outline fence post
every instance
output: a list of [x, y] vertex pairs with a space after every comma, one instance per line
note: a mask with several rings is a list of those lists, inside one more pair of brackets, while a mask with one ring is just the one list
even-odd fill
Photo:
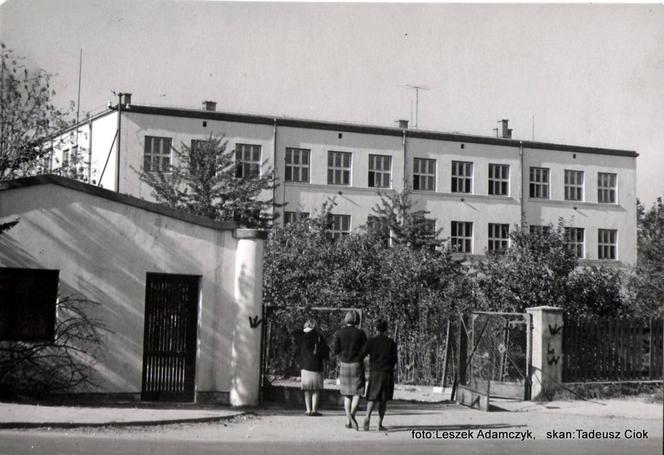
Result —
[[557, 307], [542, 306], [525, 309], [532, 318], [532, 338], [531, 399], [538, 399], [541, 394], [547, 394], [557, 388], [562, 382], [563, 358], [562, 346], [563, 336], [563, 310]]

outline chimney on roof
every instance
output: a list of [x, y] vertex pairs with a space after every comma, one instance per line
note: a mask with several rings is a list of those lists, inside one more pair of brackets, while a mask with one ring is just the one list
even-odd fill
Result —
[[398, 122], [398, 127], [402, 129], [408, 129], [409, 120], [400, 119], [396, 122]]
[[206, 111], [216, 111], [216, 107], [217, 103], [214, 101], [204, 101], [203, 103], [205, 112]]
[[132, 94], [130, 93], [121, 93], [120, 96], [120, 103], [126, 107], [130, 106], [131, 104], [131, 100]]
[[502, 119], [497, 122], [501, 124], [501, 137], [505, 139], [511, 139], [512, 137], [512, 129], [508, 128], [508, 119]]

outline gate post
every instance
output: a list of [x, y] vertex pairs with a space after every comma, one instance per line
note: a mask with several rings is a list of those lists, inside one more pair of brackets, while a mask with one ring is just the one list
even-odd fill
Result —
[[231, 379], [230, 402], [232, 406], [258, 406], [260, 391], [261, 327], [263, 321], [263, 308], [262, 301], [264, 240], [267, 236], [267, 232], [249, 229], [237, 229], [234, 236], [238, 241], [236, 250], [234, 288], [234, 296], [236, 308], [236, 315], [232, 339], [231, 360]]
[[525, 309], [532, 318], [532, 350], [531, 373], [531, 399], [537, 399], [541, 394], [545, 394], [556, 389], [562, 383], [563, 357], [562, 349], [563, 339], [563, 308], [547, 306], [541, 306]]

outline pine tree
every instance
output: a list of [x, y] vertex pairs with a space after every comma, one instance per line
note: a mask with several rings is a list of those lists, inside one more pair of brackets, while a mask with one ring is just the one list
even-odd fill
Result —
[[415, 208], [416, 204], [411, 198], [412, 191], [406, 190], [398, 193], [379, 193], [380, 201], [372, 210], [372, 214], [367, 225], [367, 232], [384, 243], [388, 236], [393, 244], [404, 244], [414, 248], [429, 247], [433, 248], [442, 246], [444, 242], [440, 237], [443, 229], [435, 229], [433, 221], [426, 218], [428, 211]]

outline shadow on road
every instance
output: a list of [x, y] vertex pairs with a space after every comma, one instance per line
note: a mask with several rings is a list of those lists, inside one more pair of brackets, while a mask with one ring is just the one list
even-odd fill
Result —
[[477, 425], [472, 425], [468, 424], [464, 425], [422, 425], [392, 426], [387, 427], [385, 432], [392, 433], [416, 430], [437, 431], [453, 431], [466, 430], [493, 429], [516, 428], [528, 427], [525, 425], [520, 425], [496, 423], [495, 424]]

